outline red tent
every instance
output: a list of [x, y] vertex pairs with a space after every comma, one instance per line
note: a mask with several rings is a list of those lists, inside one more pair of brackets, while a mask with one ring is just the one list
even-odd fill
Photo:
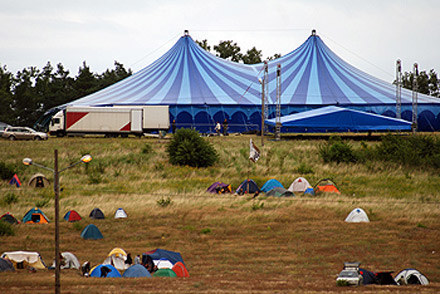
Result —
[[81, 221], [80, 220], [82, 219], [80, 215], [74, 210], [70, 210], [65, 214], [64, 219], [69, 222]]

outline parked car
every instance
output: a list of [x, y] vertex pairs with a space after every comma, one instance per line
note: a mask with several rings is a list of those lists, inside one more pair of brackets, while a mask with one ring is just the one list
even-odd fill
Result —
[[45, 133], [36, 131], [31, 128], [27, 127], [10, 127], [6, 128], [1, 137], [11, 140], [11, 141], [16, 140], [47, 140], [49, 136]]
[[362, 285], [363, 281], [363, 278], [359, 271], [360, 262], [346, 262], [343, 269], [339, 274], [336, 280], [338, 283], [338, 281], [342, 281], [346, 282], [347, 285], [354, 285], [359, 286], [357, 285]]

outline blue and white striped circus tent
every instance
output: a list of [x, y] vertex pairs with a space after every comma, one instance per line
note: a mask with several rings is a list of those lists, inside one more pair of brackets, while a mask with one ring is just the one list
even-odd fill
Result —
[[[264, 64], [248, 65], [232, 62], [219, 58], [199, 47], [186, 32], [170, 50], [157, 60], [137, 73], [115, 84], [97, 92], [67, 104], [74, 106], [170, 105], [170, 120], [176, 120], [177, 127], [194, 127], [203, 132], [213, 130], [216, 122], [222, 122], [227, 119], [231, 133], [261, 128], [261, 86], [258, 80], [264, 77]], [[313, 34], [297, 49], [282, 57], [268, 62], [267, 82], [269, 118], [275, 117], [276, 78], [277, 64], [281, 65], [281, 108], [282, 116], [331, 105], [350, 108], [396, 118], [396, 89], [394, 85], [376, 78], [357, 69], [341, 59], [327, 47], [318, 35]], [[440, 99], [418, 93], [418, 120], [419, 130], [440, 130]], [[402, 118], [411, 121], [412, 115], [412, 91], [402, 89]]]

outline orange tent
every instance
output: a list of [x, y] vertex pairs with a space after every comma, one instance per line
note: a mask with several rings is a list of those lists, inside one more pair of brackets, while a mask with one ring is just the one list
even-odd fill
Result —
[[173, 266], [172, 270], [176, 273], [177, 277], [189, 277], [189, 274], [186, 268], [183, 263], [179, 261]]
[[322, 179], [316, 184], [314, 189], [316, 193], [322, 192], [327, 193], [334, 193], [341, 194], [336, 185], [332, 180], [328, 179]]

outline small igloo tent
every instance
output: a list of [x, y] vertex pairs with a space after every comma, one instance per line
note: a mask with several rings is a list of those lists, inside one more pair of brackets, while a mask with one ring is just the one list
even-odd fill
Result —
[[127, 215], [125, 211], [123, 210], [125, 209], [120, 208], [116, 210], [114, 218], [116, 219], [127, 218]]
[[416, 284], [417, 285], [427, 285], [429, 284], [429, 280], [421, 273], [418, 270], [410, 268], [402, 270], [399, 274], [398, 273], [394, 279], [397, 284], [400, 285]]
[[351, 211], [347, 217], [346, 216], [345, 222], [357, 223], [362, 222], [370, 222], [368, 217], [365, 211], [361, 208], [355, 208], [355, 209]]
[[49, 181], [44, 174], [40, 173], [36, 173], [38, 174], [33, 175], [29, 181], [29, 186], [36, 188], [45, 188], [50, 186], [50, 182]]

